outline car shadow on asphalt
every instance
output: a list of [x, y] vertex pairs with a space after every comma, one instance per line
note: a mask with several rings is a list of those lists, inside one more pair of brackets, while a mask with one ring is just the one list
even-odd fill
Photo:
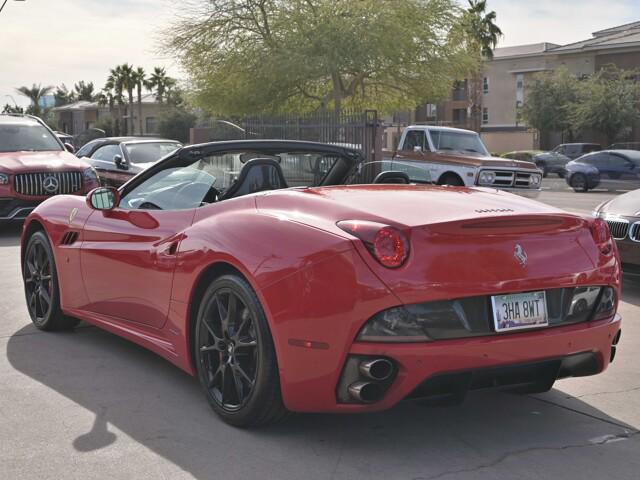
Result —
[[[80, 328], [68, 333], [35, 333], [31, 326], [26, 326], [9, 338], [6, 356], [14, 369], [93, 413], [94, 420], [86, 425], [86, 432], [68, 440], [79, 454], [110, 448], [118, 443], [118, 431], [123, 432], [140, 444], [200, 479], [215, 478], [438, 478], [454, 473], [495, 467], [515, 456], [525, 456], [533, 452], [557, 451], [568, 457], [574, 449], [612, 444], [598, 453], [600, 462], [621, 462], [621, 449], [638, 448], [630, 442], [618, 442], [636, 434], [635, 429], [577, 399], [568, 408], [554, 404], [554, 396], [567, 394], [556, 391], [534, 397], [492, 392], [470, 394], [465, 403], [455, 407], [426, 407], [406, 402], [387, 412], [362, 415], [294, 415], [281, 424], [256, 430], [236, 429], [225, 424], [213, 414], [200, 391], [196, 380], [150, 352], [125, 340], [93, 327]], [[572, 470], [592, 479], [588, 455], [573, 461]], [[212, 468], [222, 474], [214, 476]]]
[[11, 246], [20, 246], [20, 240], [21, 224], [12, 223], [6, 224], [0, 224], [0, 247]]

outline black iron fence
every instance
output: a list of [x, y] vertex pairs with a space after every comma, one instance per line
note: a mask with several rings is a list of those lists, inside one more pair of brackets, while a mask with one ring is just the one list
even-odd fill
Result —
[[380, 160], [382, 141], [382, 129], [377, 111], [367, 110], [365, 111], [321, 112], [299, 115], [288, 114], [280, 115], [262, 115], [229, 120], [211, 120], [194, 128], [193, 142], [214, 141], [242, 139], [280, 139], [313, 141], [346, 146], [362, 151], [367, 161]]

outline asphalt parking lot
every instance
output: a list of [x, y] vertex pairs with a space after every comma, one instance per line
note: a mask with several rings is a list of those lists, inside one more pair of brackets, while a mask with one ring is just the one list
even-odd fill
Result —
[[[406, 403], [388, 412], [369, 415], [298, 415], [275, 427], [253, 431], [235, 429], [221, 422], [210, 410], [195, 380], [150, 352], [85, 324], [72, 333], [47, 334], [37, 331], [29, 321], [23, 297], [19, 265], [19, 229], [0, 227], [0, 475], [0, 479], [179, 479], [186, 478], [209, 479], [543, 479], [640, 478], [640, 371], [636, 354], [640, 349], [640, 283], [626, 278], [620, 311], [624, 318], [623, 333], [616, 360], [603, 375], [559, 381], [549, 394], [522, 396], [491, 392], [471, 394], [463, 405], [455, 407], [427, 407]], [[540, 200], [575, 212], [588, 213], [613, 192], [573, 193], [558, 179], [547, 179]]]

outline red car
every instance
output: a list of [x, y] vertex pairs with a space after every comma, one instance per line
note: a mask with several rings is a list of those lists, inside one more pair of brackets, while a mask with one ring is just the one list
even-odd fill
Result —
[[620, 291], [620, 263], [604, 220], [579, 217], [525, 198], [490, 189], [409, 184], [407, 172], [382, 172], [372, 184], [349, 184], [361, 169], [360, 153], [340, 146], [290, 141], [236, 141], [184, 147], [119, 188], [99, 187], [85, 199], [61, 195], [42, 204], [27, 218], [22, 235], [22, 265], [29, 313], [36, 326], [44, 330], [69, 329], [81, 319], [147, 347], [199, 379], [211, 407], [230, 424], [243, 426], [269, 423], [288, 412], [368, 412], [388, 409], [404, 399], [461, 400], [468, 390], [493, 387], [539, 392], [549, 390], [557, 378], [600, 374], [614, 357], [622, 322], [616, 312]]
[[75, 194], [84, 195], [99, 185], [96, 172], [88, 163], [79, 159], [69, 152], [74, 147], [66, 146], [39, 118], [26, 115], [0, 114], [0, 223], [17, 220], [22, 221], [40, 203], [47, 198], [59, 194]]

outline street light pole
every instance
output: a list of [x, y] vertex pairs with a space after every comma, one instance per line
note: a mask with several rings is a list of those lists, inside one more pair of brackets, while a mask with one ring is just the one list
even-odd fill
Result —
[[[2, 12], [5, 6], [8, 2], [8, 0], [4, 0], [1, 6], [0, 7], [0, 13]], [[13, 0], [16, 1], [26, 1], [24, 0]]]
[[3, 95], [6, 97], [9, 97], [13, 102], [16, 107], [19, 107], [13, 96], [8, 94]]

